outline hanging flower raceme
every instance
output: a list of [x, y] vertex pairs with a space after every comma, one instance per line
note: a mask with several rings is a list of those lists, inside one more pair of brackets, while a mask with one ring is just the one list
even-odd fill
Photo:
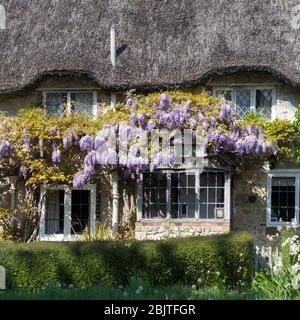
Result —
[[62, 161], [62, 154], [60, 150], [59, 149], [55, 149], [52, 154], [52, 160], [54, 164], [60, 164]]
[[44, 139], [41, 138], [39, 141], [40, 155], [41, 159], [42, 158], [44, 157]]
[[10, 143], [7, 141], [1, 144], [0, 145], [0, 160], [2, 160], [5, 156], [10, 157], [12, 156], [12, 149]]
[[93, 150], [94, 146], [94, 140], [91, 136], [87, 135], [85, 136], [80, 140], [79, 144], [81, 151], [89, 151]]

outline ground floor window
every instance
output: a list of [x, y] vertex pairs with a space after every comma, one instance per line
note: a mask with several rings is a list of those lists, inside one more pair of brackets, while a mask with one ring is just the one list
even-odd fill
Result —
[[283, 225], [294, 224], [299, 225], [299, 206], [300, 196], [299, 192], [300, 172], [286, 171], [276, 171], [269, 174], [268, 185], [268, 225], [274, 226], [279, 225]]
[[[228, 172], [213, 170], [205, 170], [204, 172], [199, 170], [185, 171], [166, 171], [161, 170], [151, 173], [145, 173], [141, 178], [141, 182], [139, 185], [140, 202], [138, 206], [140, 210], [142, 219], [159, 219], [163, 218], [180, 219], [229, 219], [230, 215], [230, 175]], [[225, 193], [227, 196], [225, 202]]]
[[42, 210], [41, 214], [40, 231], [40, 236], [41, 240], [65, 240], [72, 239], [73, 236], [80, 236], [84, 231], [93, 232], [95, 225], [95, 205], [96, 201], [95, 196], [95, 186], [91, 185], [79, 190], [75, 190], [67, 186], [47, 186], [42, 188], [41, 195], [41, 206]]

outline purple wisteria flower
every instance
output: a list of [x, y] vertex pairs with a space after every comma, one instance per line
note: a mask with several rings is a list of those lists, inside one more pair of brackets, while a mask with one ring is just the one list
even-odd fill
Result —
[[91, 136], [87, 135], [82, 138], [81, 139], [79, 143], [79, 144], [81, 151], [92, 151], [94, 147], [94, 140]]
[[74, 177], [73, 182], [73, 186], [74, 188], [78, 188], [80, 189], [84, 187], [90, 181], [92, 176], [91, 172], [85, 171], [87, 172], [78, 172]]
[[60, 150], [59, 149], [55, 149], [52, 154], [52, 162], [56, 164], [57, 164], [61, 163], [62, 159], [62, 155]]
[[60, 134], [59, 130], [56, 128], [51, 128], [50, 131], [50, 133], [54, 135], [55, 136], [59, 136]]
[[92, 150], [94, 151], [89, 152], [86, 157], [85, 156], [84, 163], [85, 167], [93, 168], [94, 169], [97, 163], [97, 156], [96, 151]]
[[11, 157], [12, 153], [12, 150], [11, 146], [9, 142], [5, 142], [0, 145], [0, 160], [1, 160], [6, 156]]
[[169, 96], [165, 94], [162, 94], [160, 99], [160, 103], [158, 108], [163, 111], [166, 110], [171, 107], [172, 102], [172, 98]]
[[74, 141], [74, 138], [72, 134], [69, 135], [63, 138], [63, 147], [66, 149], [72, 146]]

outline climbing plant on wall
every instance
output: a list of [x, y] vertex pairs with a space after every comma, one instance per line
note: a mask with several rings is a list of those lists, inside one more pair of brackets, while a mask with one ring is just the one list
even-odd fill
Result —
[[[0, 172], [2, 176], [17, 175], [23, 180], [28, 192], [28, 202], [37, 204], [39, 185], [55, 183], [71, 184], [78, 189], [90, 182], [100, 169], [119, 169], [133, 177], [142, 172], [152, 170], [162, 165], [173, 165], [176, 154], [171, 148], [166, 151], [161, 148], [160, 140], [150, 148], [151, 136], [156, 131], [163, 131], [170, 142], [176, 130], [191, 129], [193, 133], [193, 139], [201, 138], [208, 156], [228, 155], [233, 159], [237, 165], [250, 158], [265, 160], [274, 157], [285, 148], [286, 135], [294, 134], [294, 126], [286, 130], [287, 124], [279, 121], [272, 125], [257, 119], [248, 119], [241, 123], [236, 120], [233, 106], [221, 98], [211, 97], [208, 93], [192, 94], [175, 91], [174, 92], [150, 94], [145, 96], [129, 93], [125, 102], [117, 104], [114, 108], [107, 106], [96, 120], [77, 114], [64, 117], [50, 117], [40, 108], [21, 110], [17, 116], [11, 117], [4, 114], [0, 115]], [[150, 160], [144, 156], [144, 149], [149, 149]], [[281, 139], [276, 138], [278, 131], [282, 132]]]

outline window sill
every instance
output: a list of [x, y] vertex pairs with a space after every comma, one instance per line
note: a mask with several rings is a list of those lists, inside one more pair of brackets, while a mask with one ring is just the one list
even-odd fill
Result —
[[296, 224], [296, 225], [290, 222], [269, 222], [266, 227], [268, 228], [285, 227], [296, 228], [300, 228], [300, 224]]
[[58, 235], [46, 235], [40, 236], [38, 237], [38, 241], [47, 242], [59, 242], [70, 241], [70, 242], [74, 241], [78, 241], [83, 240], [83, 236], [81, 235], [68, 235], [60, 234]]
[[137, 221], [137, 223], [229, 223], [229, 219], [192, 219], [194, 218], [188, 219], [166, 219], [160, 218], [162, 219], [156, 218], [152, 219], [142, 219]]

